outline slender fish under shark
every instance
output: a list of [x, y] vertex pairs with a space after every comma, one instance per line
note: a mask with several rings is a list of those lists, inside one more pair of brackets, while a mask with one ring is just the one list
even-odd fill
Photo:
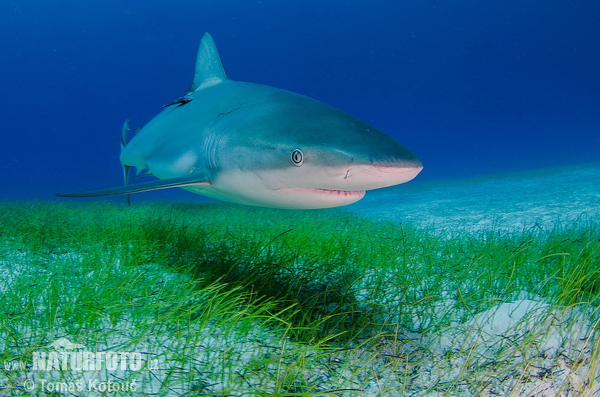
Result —
[[[125, 175], [125, 186], [106, 189], [56, 194], [61, 197], [92, 197], [120, 195], [173, 187], [180, 187], [195, 193], [221, 200], [248, 205], [295, 209], [310, 209], [336, 207], [353, 203], [364, 197], [365, 191], [404, 183], [414, 178], [423, 167], [417, 156], [393, 138], [370, 125], [334, 107], [302, 95], [264, 85], [228, 80], [212, 37], [207, 32], [201, 40], [192, 84], [184, 96], [169, 104], [127, 143], [128, 120], [123, 127], [121, 159]], [[152, 175], [160, 180], [129, 185], [130, 167], [135, 167], [138, 175]]]

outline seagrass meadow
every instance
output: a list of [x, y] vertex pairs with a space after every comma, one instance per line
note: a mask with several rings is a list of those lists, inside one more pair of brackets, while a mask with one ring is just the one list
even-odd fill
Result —
[[465, 396], [494, 395], [594, 396], [599, 392], [598, 307], [600, 292], [600, 230], [596, 217], [586, 216], [545, 228], [537, 224], [510, 231], [500, 227], [472, 230], [366, 218], [345, 210], [295, 211], [238, 206], [221, 203], [140, 203], [130, 206], [112, 202], [1, 202], [0, 206], [0, 308], [0, 395], [315, 396]]

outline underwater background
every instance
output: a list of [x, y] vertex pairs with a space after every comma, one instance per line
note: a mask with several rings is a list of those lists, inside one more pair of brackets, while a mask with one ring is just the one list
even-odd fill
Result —
[[[0, 2], [0, 24], [2, 140], [0, 147], [0, 200], [38, 199], [53, 200], [56, 192], [118, 186], [122, 184], [119, 139], [122, 122], [129, 117], [134, 125], [143, 126], [167, 104], [183, 94], [191, 82], [198, 43], [204, 32], [211, 32], [217, 44], [227, 73], [231, 79], [266, 84], [322, 100], [360, 118], [398, 139], [421, 158], [426, 166], [415, 182], [484, 175], [493, 173], [596, 162], [600, 156], [600, 2], [592, 0], [556, 1], [352, 1], [328, 0], [279, 1], [271, 0], [143, 1], [7, 0]], [[177, 188], [148, 193], [136, 199], [199, 200], [203, 198]]]
[[[533, 396], [600, 397], [600, 1], [500, 1], [180, 0], [1, 0], [0, 5], [2, 142], [0, 146], [0, 395], [107, 395], [148, 396], [335, 396], [346, 397]], [[166, 189], [133, 196], [128, 208], [123, 197], [76, 200], [54, 197], [59, 192], [122, 186], [119, 143], [124, 120], [142, 126], [190, 87], [199, 40], [206, 31], [214, 37], [229, 78], [291, 90], [336, 106], [397, 138], [422, 159], [426, 168], [410, 183], [368, 192], [362, 201], [339, 209], [292, 211], [216, 202], [180, 189]], [[140, 356], [134, 367], [117, 367], [114, 357], [130, 358]], [[83, 356], [93, 352], [98, 367], [83, 367]]]

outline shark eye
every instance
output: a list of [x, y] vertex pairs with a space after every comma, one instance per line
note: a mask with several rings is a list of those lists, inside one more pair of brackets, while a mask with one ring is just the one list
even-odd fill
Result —
[[303, 164], [303, 152], [299, 149], [294, 149], [291, 154], [291, 160], [294, 165], [299, 167], [300, 166]]

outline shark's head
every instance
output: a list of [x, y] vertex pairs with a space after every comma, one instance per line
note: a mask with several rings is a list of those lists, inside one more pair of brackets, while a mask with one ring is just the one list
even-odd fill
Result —
[[239, 115], [246, 118], [244, 133], [222, 134], [219, 145], [217, 167], [212, 171], [211, 196], [225, 200], [246, 204], [285, 208], [324, 208], [346, 205], [358, 201], [365, 195], [365, 191], [404, 183], [414, 178], [424, 167], [416, 155], [396, 140], [372, 126], [340, 110], [315, 100], [285, 91], [274, 93], [280, 96], [276, 102], [281, 110], [261, 114], [258, 106], [239, 111]]

